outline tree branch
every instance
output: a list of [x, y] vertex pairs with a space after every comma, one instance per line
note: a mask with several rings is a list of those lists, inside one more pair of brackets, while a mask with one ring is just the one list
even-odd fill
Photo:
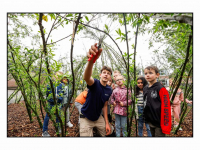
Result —
[[[77, 19], [75, 27], [73, 31], [73, 33], [71, 45], [71, 52], [70, 56], [71, 64], [71, 68], [73, 80], [73, 84], [72, 93], [65, 108], [65, 111], [63, 112], [67, 112], [66, 111], [73, 96], [75, 87], [75, 80], [74, 76], [73, 63], [73, 52], [74, 42], [75, 36], [79, 23], [79, 22], [81, 18], [81, 13], [79, 13], [78, 19]], [[66, 130], [66, 120], [65, 122], [65, 132]], [[65, 114], [65, 121], [66, 119], [66, 113], [63, 114]]]
[[[118, 45], [112, 37], [106, 32], [97, 28], [91, 26], [80, 22], [80, 24], [82, 24], [83, 25], [94, 29], [104, 33], [110, 37], [113, 42], [114, 42], [121, 54], [122, 56], [123, 54], [121, 50]], [[122, 57], [126, 66], [126, 70], [127, 69], [127, 65], [125, 60], [124, 57]], [[72, 20], [65, 18], [66, 19], [69, 21], [73, 21]], [[58, 15], [64, 18], [64, 17], [59, 14], [56, 15]]]
[[[48, 56], [47, 49], [45, 39], [45, 37], [42, 24], [42, 19], [43, 13], [40, 13], [39, 18], [38, 24], [40, 28], [41, 35], [43, 43], [43, 50], [45, 54], [46, 60], [45, 58], [46, 64], [48, 75], [50, 78], [51, 72], [49, 67]], [[52, 92], [53, 96], [54, 103], [56, 107], [56, 114], [58, 118], [61, 125], [61, 129], [63, 130], [63, 123], [58, 113], [57, 101], [56, 100], [55, 92]], [[55, 91], [52, 80], [53, 79], [49, 78], [50, 82], [50, 86], [52, 91]], [[56, 129], [57, 132], [58, 130], [58, 128], [56, 124], [54, 124], [54, 126]], [[56, 135], [60, 136], [59, 134]]]
[[47, 43], [49, 37], [53, 29], [53, 28], [55, 25], [56, 20], [57, 20], [58, 16], [57, 16], [55, 20], [54, 21], [54, 22], [47, 37], [46, 42]]
[[73, 34], [68, 35], [68, 36], [61, 39], [55, 42], [47, 44], [45, 45], [51, 45], [56, 43], [67, 38], [71, 36]]

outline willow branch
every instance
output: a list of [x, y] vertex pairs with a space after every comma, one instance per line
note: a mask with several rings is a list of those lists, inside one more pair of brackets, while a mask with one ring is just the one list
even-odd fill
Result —
[[53, 24], [48, 35], [46, 39], [46, 44], [47, 42], [49, 37], [53, 29], [56, 24], [55, 23], [58, 17], [59, 16], [57, 16], [53, 23]]
[[[91, 26], [80, 22], [80, 24], [81, 24], [88, 27], [92, 28], [101, 32], [102, 32], [110, 37], [113, 42], [114, 42], [121, 54], [123, 59], [127, 69], [127, 65], [125, 60], [123, 56], [123, 54], [121, 50], [118, 45], [112, 37], [106, 32], [97, 28]], [[73, 21], [64, 17], [59, 14], [56, 15], [58, 15], [68, 20], [69, 21]]]
[[[45, 55], [46, 59], [45, 58], [46, 64], [48, 75], [50, 77], [51, 73], [49, 66], [48, 57], [47, 49], [45, 39], [45, 37], [42, 24], [42, 19], [43, 13], [40, 13], [39, 18], [38, 24], [40, 28], [41, 35], [43, 44], [43, 51]], [[63, 128], [63, 124], [61, 119], [58, 113], [57, 104], [55, 93], [56, 92], [52, 92], [53, 96], [54, 103], [56, 107], [56, 114], [59, 120], [61, 125], [61, 129]], [[49, 77], [50, 82], [50, 86], [52, 91], [55, 91], [53, 84], [53, 82], [51, 78], [50, 79]], [[58, 130], [58, 128], [56, 124], [54, 124], [54, 126], [56, 129], [57, 132]], [[57, 134], [58, 136], [60, 135], [58, 134]]]
[[[65, 108], [65, 112], [66, 112], [66, 108], [67, 109], [72, 98], [74, 93], [75, 85], [74, 73], [73, 66], [73, 54], [74, 42], [75, 36], [79, 23], [79, 22], [81, 18], [81, 13], [79, 13], [78, 19], [77, 19], [75, 27], [73, 31], [73, 33], [71, 45], [71, 52], [70, 56], [71, 64], [71, 68], [73, 80], [73, 84], [72, 93], [69, 100], [68, 101], [68, 102]], [[66, 130], [66, 120], [65, 122], [65, 132]], [[65, 115], [65, 120], [66, 118], [66, 113], [64, 113]]]
[[172, 99], [171, 100], [173, 101], [177, 92], [178, 89], [181, 83], [182, 79], [185, 69], [188, 59], [190, 47], [192, 37], [190, 34], [187, 48], [185, 61], [182, 69], [178, 83], [176, 88], [175, 89], [174, 93], [173, 91]]
[[[127, 117], [129, 113], [128, 112], [128, 104], [129, 94], [128, 96], [129, 92], [128, 94], [129, 90], [128, 92], [129, 88], [129, 53], [128, 38], [127, 34], [126, 21], [125, 14], [123, 13], [124, 22], [125, 30], [126, 38], [127, 50], [128, 60], [127, 73], [128, 77], [127, 84]], [[127, 119], [127, 128], [129, 131], [129, 119]]]
[[45, 45], [51, 45], [56, 43], [67, 38], [71, 36], [73, 34], [68, 35], [68, 36], [61, 39], [55, 42], [47, 44]]

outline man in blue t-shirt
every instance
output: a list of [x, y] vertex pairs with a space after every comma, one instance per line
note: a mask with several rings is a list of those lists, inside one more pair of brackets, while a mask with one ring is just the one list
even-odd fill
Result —
[[[102, 136], [108, 135], [111, 133], [111, 129], [108, 121], [107, 108], [108, 99], [112, 93], [111, 87], [107, 85], [107, 83], [111, 76], [112, 72], [111, 68], [105, 66], [101, 69], [100, 80], [94, 79], [93, 79], [91, 75], [92, 75], [93, 61], [96, 55], [97, 59], [98, 59], [101, 54], [102, 50], [102, 47], [98, 50], [97, 46], [97, 42], [96, 44], [92, 45], [90, 51], [89, 49], [88, 57], [91, 57], [91, 54], [95, 55], [94, 56], [88, 63], [84, 73], [84, 80], [86, 81], [88, 90], [86, 101], [83, 106], [81, 110], [80, 119], [80, 136], [93, 136], [93, 128], [96, 127], [98, 132]], [[101, 112], [103, 108], [104, 119], [103, 116], [102, 118]]]

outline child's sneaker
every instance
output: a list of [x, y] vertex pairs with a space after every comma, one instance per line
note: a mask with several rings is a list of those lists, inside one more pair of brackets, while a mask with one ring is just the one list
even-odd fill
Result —
[[68, 121], [66, 125], [71, 128], [72, 126], [73, 128], [73, 124], [71, 124], [70, 120], [69, 123]]
[[60, 135], [62, 133], [61, 128], [58, 128], [59, 132]]
[[[178, 126], [179, 125], [174, 125], [174, 128], [177, 128]], [[179, 130], [182, 131], [182, 128], [180, 126]]]
[[182, 131], [182, 128], [180, 126], [179, 130]]
[[178, 126], [179, 125], [174, 125], [174, 128], [177, 128]]
[[42, 134], [42, 137], [50, 137], [49, 133], [46, 131], [45, 130]]

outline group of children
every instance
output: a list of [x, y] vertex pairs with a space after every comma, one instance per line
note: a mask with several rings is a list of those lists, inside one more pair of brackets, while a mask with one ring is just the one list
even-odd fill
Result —
[[[114, 129], [111, 124], [112, 118], [110, 114], [110, 105], [114, 106], [113, 112], [115, 115], [115, 121], [116, 137], [121, 137], [121, 129], [123, 137], [127, 136], [127, 106], [132, 104], [131, 95], [130, 89], [128, 89], [128, 102], [127, 99], [127, 89], [124, 84], [125, 79], [124, 78], [119, 71], [114, 71], [113, 80], [111, 76], [112, 72], [111, 68], [105, 66], [101, 69], [100, 80], [92, 78], [93, 61], [89, 61], [84, 73], [84, 79], [87, 84], [87, 88], [77, 97], [75, 101], [75, 105], [79, 112], [80, 136], [93, 136], [93, 128], [96, 127], [98, 132], [102, 136], [108, 136], [114, 133]], [[138, 115], [138, 135], [143, 137], [143, 124], [145, 123], [148, 137], [163, 137], [167, 134], [170, 134], [172, 122], [171, 119], [171, 114], [173, 111], [174, 117], [174, 124], [176, 128], [179, 121], [180, 106], [180, 102], [183, 101], [183, 93], [181, 89], [179, 89], [175, 98], [171, 106], [170, 101], [168, 90], [159, 82], [156, 81], [159, 76], [158, 69], [156, 66], [149, 66], [144, 69], [145, 77], [139, 77], [137, 80], [136, 92], [135, 95], [137, 99], [136, 104], [137, 111]], [[96, 44], [91, 47], [88, 54], [88, 57], [92, 57], [90, 54], [97, 55], [97, 60], [100, 55], [103, 49], [97, 49]], [[46, 115], [44, 122], [43, 133], [44, 137], [48, 126], [48, 115]], [[66, 81], [65, 78], [61, 80], [61, 85], [57, 86], [58, 93], [56, 92], [58, 96], [61, 92], [60, 88], [63, 84], [68, 85], [67, 79]], [[54, 105], [52, 99], [53, 98], [49, 98], [50, 109]], [[59, 104], [62, 103], [63, 97], [59, 95], [58, 102]], [[68, 117], [68, 126], [70, 127], [74, 126], [70, 122]], [[191, 103], [191, 101], [186, 100], [187, 103]], [[69, 98], [69, 91], [67, 95]], [[58, 122], [57, 118], [55, 122]], [[47, 131], [46, 135], [49, 133]]]

